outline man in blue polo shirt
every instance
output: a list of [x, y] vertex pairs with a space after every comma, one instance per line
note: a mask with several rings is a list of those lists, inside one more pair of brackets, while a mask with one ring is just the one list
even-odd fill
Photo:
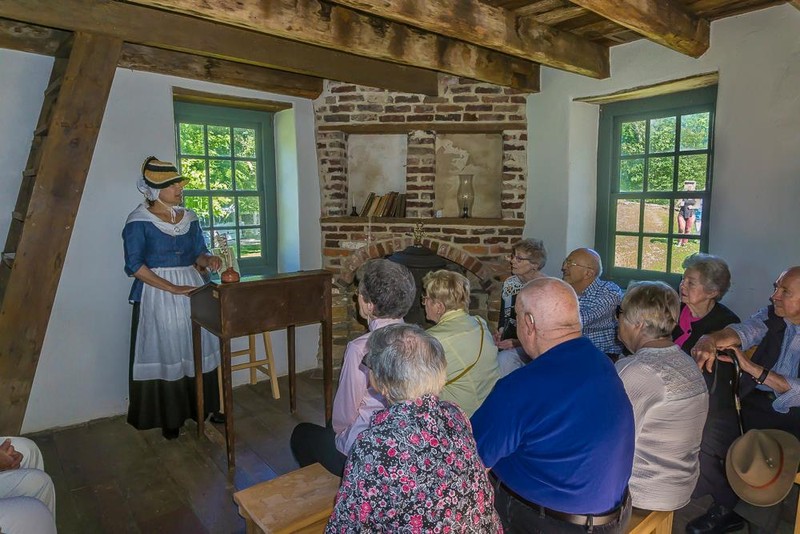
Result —
[[630, 498], [626, 489], [631, 474], [634, 448], [634, 424], [632, 408], [622, 384], [611, 361], [586, 338], [582, 337], [577, 297], [570, 285], [553, 277], [531, 281], [516, 297], [517, 336], [532, 362], [497, 382], [495, 388], [471, 419], [479, 453], [490, 473], [495, 490], [495, 505], [507, 532], [570, 532], [623, 533], [630, 517]]

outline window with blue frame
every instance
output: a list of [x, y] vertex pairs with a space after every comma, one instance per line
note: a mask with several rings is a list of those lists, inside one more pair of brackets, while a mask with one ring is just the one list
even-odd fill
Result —
[[276, 177], [273, 120], [273, 113], [184, 102], [174, 102], [176, 132], [177, 164], [181, 173], [189, 179], [184, 190], [184, 205], [196, 212], [209, 248], [217, 248], [222, 240], [226, 241], [243, 274], [276, 272], [277, 259]]

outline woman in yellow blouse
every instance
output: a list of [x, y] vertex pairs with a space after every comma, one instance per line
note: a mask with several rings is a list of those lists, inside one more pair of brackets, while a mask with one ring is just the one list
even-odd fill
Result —
[[471, 416], [483, 402], [499, 377], [497, 358], [497, 348], [493, 341], [492, 334], [483, 318], [468, 315], [470, 284], [468, 279], [459, 273], [445, 270], [439, 270], [426, 275], [423, 280], [424, 292], [423, 302], [427, 319], [435, 323], [427, 332], [440, 341], [444, 348], [447, 362], [447, 380], [439, 398], [458, 404], [467, 415]]

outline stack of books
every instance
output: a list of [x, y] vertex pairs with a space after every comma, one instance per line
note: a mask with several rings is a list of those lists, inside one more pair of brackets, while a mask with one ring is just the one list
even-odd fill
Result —
[[377, 195], [374, 193], [369, 193], [359, 213], [359, 217], [385, 217], [402, 218], [406, 216], [406, 197], [405, 193], [391, 192], [383, 195]]

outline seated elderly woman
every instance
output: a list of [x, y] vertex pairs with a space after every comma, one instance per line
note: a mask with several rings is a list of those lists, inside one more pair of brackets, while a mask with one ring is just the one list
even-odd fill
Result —
[[436, 397], [445, 381], [446, 362], [441, 344], [416, 325], [391, 325], [374, 332], [368, 342], [369, 351], [364, 362], [370, 369], [370, 381], [388, 402], [389, 407], [375, 414], [368, 429], [363, 432], [351, 451], [325, 533], [364, 532], [472, 532], [489, 533], [501, 531], [500, 521], [493, 507], [494, 494], [479, 456], [469, 423], [458, 407]]
[[358, 288], [358, 306], [360, 315], [367, 321], [369, 331], [349, 343], [346, 348], [333, 407], [332, 426], [324, 427], [309, 423], [300, 423], [293, 431], [291, 438], [291, 449], [301, 467], [319, 462], [331, 473], [341, 477], [347, 455], [362, 430], [368, 426], [373, 413], [386, 407], [382, 396], [369, 386], [368, 371], [362, 364], [368, 340], [375, 331], [388, 325], [402, 323], [416, 297], [416, 286], [411, 272], [404, 266], [385, 259], [379, 259], [366, 262]]
[[444, 270], [427, 273], [423, 280], [424, 293], [423, 302], [427, 319], [437, 324], [426, 331], [443, 345], [447, 362], [447, 380], [441, 392], [441, 399], [457, 403], [469, 418], [484, 401], [499, 377], [497, 358], [497, 348], [494, 343], [488, 326], [482, 318], [468, 315], [470, 292], [470, 281], [460, 273]]
[[635, 424], [635, 448], [633, 470], [629, 484], [633, 507], [651, 510], [675, 510], [687, 504], [699, 476], [699, 450], [708, 408], [708, 395], [705, 382], [694, 360], [672, 342], [671, 333], [677, 321], [679, 305], [678, 295], [672, 288], [662, 282], [641, 282], [630, 287], [623, 298], [618, 314], [620, 340], [632, 354], [617, 361], [617, 370], [633, 407]]
[[495, 343], [500, 351], [498, 355], [498, 361], [501, 378], [530, 362], [530, 358], [526, 354], [517, 337], [515, 306], [516, 296], [525, 285], [532, 280], [546, 276], [541, 270], [545, 267], [547, 259], [547, 253], [543, 240], [528, 238], [514, 244], [509, 258], [512, 275], [504, 281], [501, 294], [501, 311], [498, 323], [498, 330], [494, 336]]

